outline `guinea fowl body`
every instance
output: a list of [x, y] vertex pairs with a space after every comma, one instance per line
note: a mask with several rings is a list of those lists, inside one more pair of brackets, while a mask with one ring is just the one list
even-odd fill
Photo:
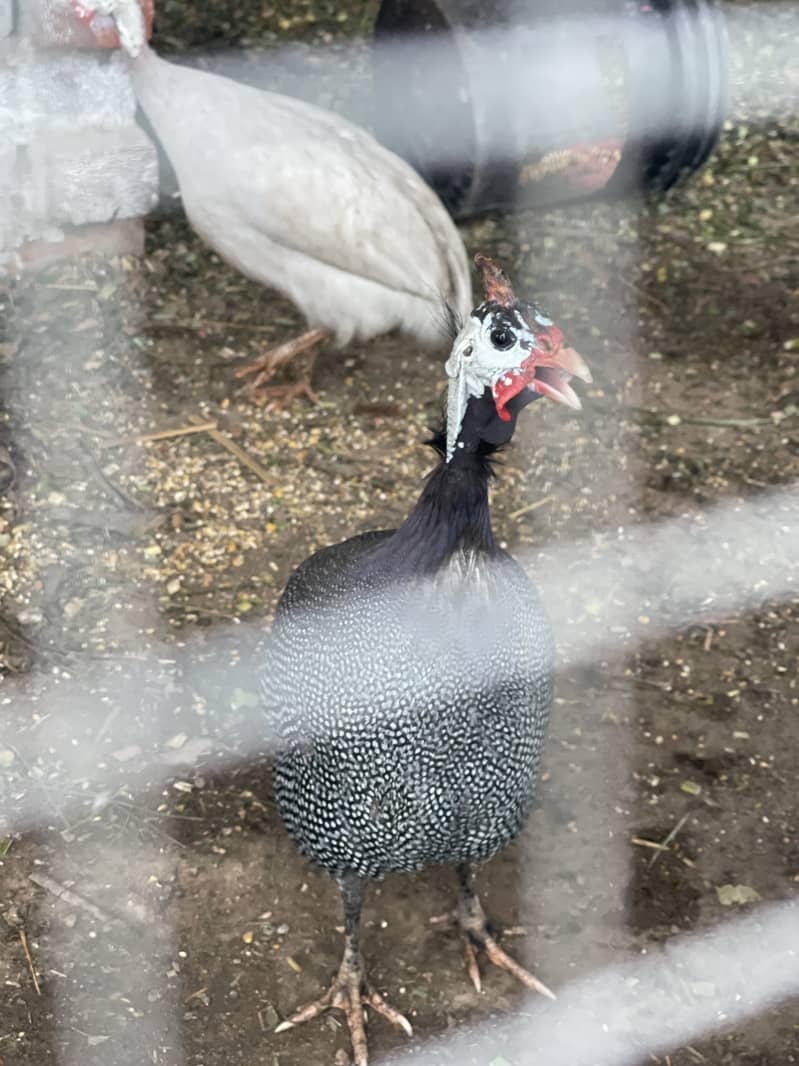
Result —
[[438, 198], [415, 171], [360, 128], [338, 116], [302, 101], [245, 85], [224, 77], [166, 62], [145, 46], [129, 66], [137, 98], [158, 136], [176, 172], [187, 216], [198, 233], [221, 257], [249, 277], [279, 290], [299, 307], [311, 325], [331, 330], [340, 344], [370, 338], [398, 328], [430, 346], [441, 343], [441, 300], [466, 316], [472, 303], [466, 254], [457, 229]]
[[303, 853], [339, 877], [350, 872], [370, 879], [431, 864], [481, 862], [509, 843], [524, 823], [533, 795], [552, 697], [553, 648], [550, 630], [535, 591], [519, 566], [495, 545], [488, 519], [488, 466], [474, 455], [462, 464], [438, 466], [414, 510], [399, 531], [366, 533], [312, 555], [293, 573], [278, 607], [263, 688], [267, 710], [280, 724], [283, 744], [273, 772], [283, 822]]
[[519, 566], [497, 545], [491, 529], [488, 496], [491, 455], [512, 438], [518, 413], [540, 395], [579, 407], [570, 379], [591, 377], [578, 352], [564, 346], [563, 334], [535, 305], [518, 300], [499, 266], [478, 255], [487, 298], [457, 331], [445, 369], [449, 380], [446, 427], [432, 442], [442, 457], [405, 522], [396, 530], [362, 534], [312, 555], [292, 575], [278, 605], [262, 681], [262, 704], [279, 739], [273, 779], [283, 822], [303, 853], [336, 876], [344, 907], [344, 954], [332, 986], [277, 1025], [276, 1033], [296, 1027], [332, 1008], [344, 1010], [357, 1066], [369, 1066], [364, 1005], [410, 1035], [412, 1026], [368, 981], [360, 949], [361, 909], [369, 880], [435, 863], [453, 864], [458, 881], [457, 923], [463, 936], [468, 974], [478, 992], [482, 989], [477, 951], [531, 989], [551, 998], [553, 993], [498, 945], [474, 887], [474, 867], [511, 841], [522, 826], [532, 801], [552, 699], [554, 641], [534, 589]]

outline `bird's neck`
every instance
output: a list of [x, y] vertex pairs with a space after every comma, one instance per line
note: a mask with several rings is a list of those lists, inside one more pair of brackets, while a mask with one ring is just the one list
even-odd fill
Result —
[[490, 469], [484, 457], [473, 454], [461, 454], [450, 463], [441, 462], [431, 474], [415, 506], [405, 521], [385, 544], [385, 549], [396, 568], [406, 573], [416, 575], [436, 573], [457, 553], [477, 553], [495, 555], [498, 550], [491, 526], [488, 493]]

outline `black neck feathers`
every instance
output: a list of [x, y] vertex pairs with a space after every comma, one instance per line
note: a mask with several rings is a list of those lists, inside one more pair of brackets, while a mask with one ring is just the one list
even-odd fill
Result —
[[455, 450], [450, 460], [446, 462], [446, 431], [438, 431], [428, 442], [443, 459], [429, 476], [417, 503], [403, 524], [370, 554], [369, 567], [394, 577], [428, 576], [439, 570], [455, 553], [472, 551], [494, 556], [499, 552], [491, 526], [487, 485], [493, 474], [493, 456], [511, 440], [519, 411], [538, 395], [527, 390], [515, 397], [507, 404], [508, 420], [499, 418], [491, 391], [487, 389], [483, 396], [469, 400]]
[[[398, 576], [427, 576], [436, 572], [457, 552], [477, 552], [495, 555], [498, 550], [491, 526], [488, 495], [488, 483], [492, 475], [490, 456], [496, 449], [490, 445], [483, 449], [461, 453], [448, 464], [442, 460], [431, 473], [415, 506], [403, 524], [375, 550], [372, 562]], [[441, 454], [445, 446], [444, 434], [437, 434], [429, 443]]]

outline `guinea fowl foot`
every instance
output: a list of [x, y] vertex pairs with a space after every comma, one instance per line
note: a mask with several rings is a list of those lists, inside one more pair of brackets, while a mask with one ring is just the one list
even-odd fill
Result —
[[494, 936], [474, 888], [474, 874], [470, 865], [458, 866], [458, 875], [460, 892], [456, 914], [456, 920], [465, 940], [465, 953], [467, 972], [477, 992], [482, 992], [482, 984], [478, 962], [478, 950], [482, 950], [490, 962], [510, 973], [527, 988], [554, 1000], [556, 996], [547, 986], [518, 963], [501, 948]]
[[344, 957], [337, 976], [329, 990], [319, 999], [305, 1005], [276, 1027], [275, 1032], [280, 1033], [319, 1016], [326, 1010], [335, 1008], [343, 1010], [350, 1031], [355, 1066], [368, 1066], [368, 1049], [365, 1025], [365, 1009], [367, 1005], [404, 1031], [408, 1036], [412, 1036], [412, 1028], [405, 1016], [387, 1004], [381, 995], [372, 988], [365, 975], [361, 960], [348, 943], [345, 948]]
[[257, 375], [249, 385], [247, 390], [252, 398], [260, 404], [277, 400], [279, 406], [283, 406], [299, 395], [305, 395], [314, 404], [319, 401], [309, 382], [316, 352], [312, 353], [312, 358], [304, 379], [293, 385], [266, 386], [280, 367], [302, 353], [313, 349], [329, 337], [329, 331], [319, 328], [308, 330], [296, 337], [276, 347], [269, 349], [253, 362], [236, 370], [235, 377], [242, 378], [253, 373]]

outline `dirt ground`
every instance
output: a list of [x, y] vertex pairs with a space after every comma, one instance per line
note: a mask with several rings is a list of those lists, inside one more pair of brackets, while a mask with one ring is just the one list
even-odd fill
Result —
[[[2, 659], [0, 858], [0, 1064], [20, 1066], [72, 1061], [91, 1066], [341, 1063], [348, 1035], [335, 1015], [275, 1037], [274, 1024], [324, 986], [340, 961], [339, 904], [333, 882], [300, 858], [277, 818], [269, 782], [268, 741], [255, 707], [255, 675], [276, 599], [291, 569], [313, 549], [361, 530], [390, 527], [405, 515], [432, 460], [418, 444], [440, 407], [442, 363], [398, 337], [321, 356], [314, 378], [322, 402], [274, 412], [252, 406], [233, 375], [238, 364], [300, 324], [293, 307], [226, 268], [176, 216], [150, 221], [145, 262], [88, 257], [12, 281], [2, 293], [0, 465], [0, 655]], [[789, 103], [798, 68], [772, 41], [761, 55], [778, 94], [752, 104], [737, 80], [729, 126], [707, 170], [656, 204], [603, 204], [481, 218], [463, 229], [468, 249], [497, 256], [554, 317], [595, 371], [580, 415], [540, 403], [523, 425], [493, 493], [495, 524], [502, 541], [543, 569], [555, 547], [578, 541], [593, 556], [616, 531], [668, 519], [696, 520], [719, 503], [754, 499], [799, 479], [799, 418], [796, 177], [799, 125]], [[538, 804], [522, 837], [480, 874], [486, 906], [498, 921], [528, 928], [511, 946], [552, 988], [774, 900], [795, 898], [799, 884], [796, 766], [799, 755], [797, 599], [787, 596], [752, 610], [733, 610], [642, 639], [620, 627], [611, 652], [579, 660], [563, 621], [557, 696]], [[521, 996], [506, 974], [487, 973], [482, 996], [471, 990], [457, 937], [429, 919], [449, 909], [453, 875], [433, 869], [374, 886], [365, 911], [365, 954], [375, 985], [413, 1021], [414, 1046], [471, 1021], [508, 1015]], [[368, 25], [369, 11], [302, 5], [286, 7], [210, 4], [204, 21], [163, 0], [158, 28], [162, 48], [273, 44], [287, 37], [333, 40]], [[799, 1019], [794, 1002], [668, 1053], [641, 1048], [641, 1063], [778, 1066], [799, 1061]], [[375, 1062], [407, 1041], [377, 1019], [369, 1027]], [[795, 581], [797, 552], [787, 556], [774, 538], [760, 561]], [[734, 74], [756, 67], [756, 41], [734, 35]]]

